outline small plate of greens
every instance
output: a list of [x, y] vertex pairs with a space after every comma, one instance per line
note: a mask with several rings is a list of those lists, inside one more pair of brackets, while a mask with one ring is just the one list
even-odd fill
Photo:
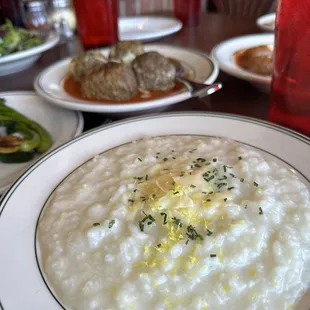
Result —
[[83, 129], [83, 119], [81, 113], [65, 110], [49, 104], [32, 92], [9, 92], [0, 94], [0, 194], [30, 165], [43, 154], [80, 134]]
[[59, 40], [59, 36], [56, 32], [51, 32], [44, 34], [37, 32], [15, 27], [13, 25], [8, 19], [4, 24], [0, 25], [0, 76], [2, 76], [24, 70], [31, 66], [40, 56], [43, 52], [55, 46]]

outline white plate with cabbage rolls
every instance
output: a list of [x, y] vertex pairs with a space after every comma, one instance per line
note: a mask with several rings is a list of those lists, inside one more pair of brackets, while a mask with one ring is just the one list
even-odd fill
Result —
[[159, 44], [149, 44], [143, 45], [136, 41], [123, 41], [115, 47], [93, 51], [57, 62], [46, 69], [36, 78], [34, 86], [37, 93], [53, 104], [69, 109], [89, 112], [119, 114], [135, 114], [148, 111], [162, 111], [168, 106], [189, 99], [192, 95], [183, 84], [175, 80], [176, 72], [183, 71], [183, 76], [197, 82], [211, 84], [216, 80], [219, 70], [217, 64], [207, 55], [196, 50], [175, 46]]

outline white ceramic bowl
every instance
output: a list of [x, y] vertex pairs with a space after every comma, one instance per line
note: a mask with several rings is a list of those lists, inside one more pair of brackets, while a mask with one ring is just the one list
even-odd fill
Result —
[[[142, 102], [122, 103], [113, 104], [109, 103], [92, 103], [92, 102], [75, 98], [66, 93], [63, 87], [63, 81], [68, 73], [68, 66], [71, 58], [56, 63], [44, 70], [36, 79], [34, 83], [34, 87], [37, 93], [48, 101], [52, 103], [68, 109], [90, 112], [116, 114], [122, 116], [129, 113], [134, 114], [143, 113], [161, 109], [161, 110], [170, 105], [189, 99], [192, 95], [186, 89], [178, 91], [162, 98], [150, 100]], [[165, 56], [179, 60], [190, 74], [193, 80], [199, 82], [209, 84], [213, 83], [217, 77], [219, 72], [217, 64], [209, 57], [205, 54], [195, 50], [181, 47], [159, 44], [146, 44], [144, 47], [146, 51], [156, 51]], [[102, 52], [104, 55], [108, 56], [110, 49], [103, 49]]]
[[[40, 213], [47, 200], [56, 187], [75, 169], [96, 155], [110, 149], [140, 138], [147, 137], [169, 135], [197, 135], [220, 136], [231, 138], [256, 148], [265, 157], [270, 156], [285, 166], [289, 165], [305, 177], [304, 183], [309, 187], [310, 171], [309, 161], [310, 153], [310, 139], [288, 129], [255, 119], [231, 115], [206, 113], [189, 113], [185, 112], [146, 116], [113, 123], [88, 132], [57, 148], [42, 158], [26, 171], [13, 185], [3, 197], [0, 203], [0, 302], [5, 310], [59, 310], [64, 309], [44, 278], [41, 272], [38, 254], [36, 247], [36, 228]], [[296, 309], [301, 310], [309, 309], [310, 295], [305, 295]]]
[[22, 71], [28, 68], [40, 57], [42, 53], [49, 49], [53, 47], [58, 43], [59, 39], [59, 35], [54, 32], [50, 32], [47, 37], [43, 43], [39, 45], [24, 51], [17, 52], [0, 57], [0, 76], [4, 76], [10, 74]]
[[251, 83], [260, 90], [264, 92], [269, 92], [271, 84], [271, 76], [264, 76], [249, 72], [236, 65], [233, 56], [237, 51], [261, 45], [274, 45], [274, 34], [254, 34], [252, 35], [248, 35], [232, 38], [222, 42], [215, 46], [212, 51], [211, 54], [213, 58], [218, 64], [221, 70], [231, 75], [236, 77], [247, 81]]

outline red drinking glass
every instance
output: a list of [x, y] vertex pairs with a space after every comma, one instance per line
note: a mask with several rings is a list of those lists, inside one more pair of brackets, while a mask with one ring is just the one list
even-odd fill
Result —
[[201, 7], [201, 0], [174, 0], [174, 14], [177, 19], [181, 20], [184, 25], [187, 26], [195, 26], [199, 24], [199, 18]]
[[275, 56], [271, 95], [271, 101], [269, 119], [271, 121], [291, 128], [310, 136], [310, 46], [309, 42], [310, 34], [310, 0], [278, 0], [275, 35]]
[[75, 10], [78, 24], [79, 31], [83, 44], [85, 48], [92, 48], [111, 45], [117, 42], [118, 38], [118, 0], [73, 0]]

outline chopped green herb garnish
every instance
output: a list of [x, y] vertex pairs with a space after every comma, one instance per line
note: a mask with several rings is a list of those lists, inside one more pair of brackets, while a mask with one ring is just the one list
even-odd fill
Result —
[[207, 230], [207, 236], [210, 236], [214, 233], [208, 229]]
[[179, 191], [177, 191], [173, 193], [174, 195], [179, 194]]
[[172, 183], [173, 187], [176, 183], [174, 180]]
[[241, 178], [240, 181], [243, 182], [244, 182], [244, 178]]
[[176, 152], [173, 150], [171, 150], [171, 152]]
[[196, 228], [191, 225], [190, 224], [187, 228], [187, 232], [186, 235], [190, 238], [188, 239], [194, 240], [198, 239], [203, 240], [203, 237], [199, 234], [197, 233]]
[[111, 228], [112, 228], [115, 223], [115, 220], [114, 219], [110, 221], [108, 227]]
[[235, 188], [233, 187], [229, 187], [228, 189], [229, 191]]
[[133, 203], [134, 203], [134, 200], [132, 199], [128, 199], [128, 202]]
[[196, 163], [194, 166], [198, 168], [202, 166]]
[[157, 244], [157, 247], [160, 248], [161, 246], [161, 244]]
[[180, 175], [180, 176], [184, 176], [185, 174], [185, 172], [183, 170]]
[[207, 199], [208, 202], [212, 201], [210, 200], [212, 199]]
[[192, 153], [198, 149], [196, 148], [191, 150], [188, 152]]
[[212, 258], [214, 258], [218, 255], [214, 254], [210, 254], [211, 259]]
[[207, 194], [207, 192], [206, 191], [202, 191], [203, 194]]
[[160, 156], [156, 156], [156, 159], [160, 158], [158, 157]]
[[189, 243], [189, 239], [188, 238], [185, 244], [187, 245]]
[[217, 186], [219, 189], [222, 187], [227, 185], [227, 183], [223, 182], [222, 183], [218, 183]]
[[259, 208], [259, 215], [262, 215], [263, 214], [263, 210], [260, 206]]
[[191, 188], [195, 188], [196, 186], [192, 184], [190, 186]]
[[204, 165], [207, 166], [211, 164], [210, 162], [209, 162]]
[[246, 204], [244, 208], [247, 209], [248, 206]]
[[215, 178], [215, 176], [211, 175], [213, 176], [211, 176], [208, 178], [204, 178], [204, 180], [208, 182]]
[[134, 193], [137, 192], [137, 189], [134, 189], [133, 191]]
[[165, 157], [163, 160], [165, 162], [169, 159]]
[[171, 158], [175, 160], [177, 158], [173, 157]]
[[217, 159], [215, 158], [211, 161], [216, 162], [217, 162]]
[[139, 221], [139, 227], [142, 232], [144, 231], [144, 223], [141, 221]]
[[183, 225], [180, 219], [179, 219], [175, 217], [172, 218], [173, 223], [179, 227], [182, 227]]
[[99, 226], [101, 224], [97, 222], [95, 223], [93, 223], [94, 228], [95, 226]]
[[206, 159], [202, 158], [197, 158], [197, 160], [196, 158], [197, 162], [201, 162], [202, 163], [206, 161]]
[[243, 159], [242, 156], [239, 156], [238, 159], [241, 160]]
[[237, 177], [232, 173], [230, 173], [230, 177], [231, 175], [234, 179], [235, 178]]
[[141, 162], [142, 162], [142, 159], [140, 158], [137, 159]]
[[228, 199], [226, 198], [224, 198], [224, 202], [227, 202]]
[[253, 182], [254, 186], [258, 187], [258, 183], [256, 183], [255, 181]]
[[150, 214], [149, 213], [148, 218], [153, 222], [155, 222], [155, 218]]
[[153, 199], [156, 198], [156, 194], [152, 194], [152, 197]]
[[157, 152], [156, 155], [160, 155], [160, 152]]
[[224, 172], [228, 171], [227, 170], [227, 169], [231, 169], [234, 168], [226, 165], [225, 165], [223, 167]]
[[165, 226], [167, 223], [167, 213], [161, 212], [160, 215], [163, 216], [164, 216], [163, 223]]
[[148, 180], [148, 175], [146, 175], [145, 178], [145, 180]]

